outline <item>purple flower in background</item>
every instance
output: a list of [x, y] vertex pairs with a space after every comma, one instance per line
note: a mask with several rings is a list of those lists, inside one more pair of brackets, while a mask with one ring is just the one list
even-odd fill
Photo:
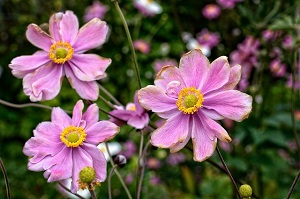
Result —
[[262, 33], [262, 36], [265, 41], [273, 41], [277, 39], [281, 34], [281, 32], [279, 31], [275, 31], [267, 29], [268, 30], [264, 30]]
[[[292, 88], [293, 86], [293, 78], [291, 73], [288, 77], [288, 79], [286, 83], [286, 85], [288, 88]], [[296, 78], [294, 83], [294, 87], [295, 89], [299, 89], [300, 87], [300, 81]]]
[[151, 17], [162, 12], [162, 7], [158, 3], [153, 0], [134, 0], [134, 7], [138, 9], [141, 13], [143, 15], [147, 17]]
[[136, 152], [136, 146], [134, 142], [130, 140], [129, 140], [124, 143], [123, 144], [123, 149], [121, 153], [123, 155], [128, 159], [133, 156]]
[[277, 59], [272, 60], [270, 64], [270, 70], [274, 76], [278, 77], [282, 77], [285, 76], [286, 72], [286, 64], [283, 64], [279, 58], [275, 58]]
[[244, 1], [242, 0], [217, 0], [217, 3], [224, 8], [230, 9], [234, 8], [236, 3]]
[[202, 13], [204, 17], [210, 20], [215, 19], [219, 17], [221, 13], [221, 10], [219, 6], [215, 4], [208, 4], [202, 9]]
[[139, 39], [140, 40], [136, 40], [133, 42], [134, 48], [144, 54], [148, 54], [150, 51], [150, 45], [147, 41]]
[[219, 33], [215, 33], [211, 32], [210, 31], [206, 29], [202, 29], [197, 35], [197, 39], [200, 45], [206, 46], [211, 49], [212, 48], [218, 45], [220, 40], [220, 36]]
[[12, 70], [12, 74], [18, 78], [23, 78], [23, 88], [26, 95], [29, 96], [31, 101], [50, 100], [54, 98], [60, 91], [63, 78], [66, 75], [71, 85], [82, 99], [96, 100], [99, 94], [99, 90], [96, 80], [106, 77], [105, 70], [111, 64], [111, 59], [101, 57], [95, 54], [83, 54], [84, 52], [97, 47], [105, 42], [108, 28], [105, 22], [95, 18], [79, 29], [78, 19], [71, 10], [64, 13], [56, 13], [50, 18], [49, 25], [49, 29], [50, 35], [42, 30], [37, 24], [30, 24], [27, 28], [26, 37], [32, 44], [41, 49], [32, 55], [26, 56], [22, 56], [14, 58], [9, 66]]
[[103, 153], [97, 148], [98, 144], [106, 141], [114, 137], [119, 131], [119, 127], [108, 121], [99, 121], [99, 110], [96, 104], [93, 104], [89, 106], [84, 114], [82, 114], [84, 106], [83, 102], [79, 100], [74, 107], [72, 119], [59, 107], [52, 109], [51, 121], [41, 122], [33, 132], [34, 136], [27, 141], [23, 149], [24, 154], [30, 157], [28, 165], [28, 169], [34, 171], [44, 171], [44, 177], [48, 178], [48, 182], [59, 181], [72, 178], [71, 192], [77, 192], [79, 187], [78, 183], [79, 179], [79, 172], [85, 167], [93, 167], [96, 172], [96, 178], [99, 182], [103, 182], [106, 177], [106, 160]]
[[241, 71], [241, 66], [237, 65], [231, 67], [228, 63], [227, 58], [223, 56], [210, 63], [200, 50], [196, 49], [189, 52], [182, 57], [179, 64], [179, 68], [172, 66], [163, 67], [155, 79], [155, 85], [150, 85], [138, 91], [138, 95], [139, 101], [144, 108], [152, 111], [162, 118], [166, 119], [164, 125], [154, 131], [151, 135], [151, 141], [152, 145], [162, 148], [169, 148], [172, 153], [181, 150], [191, 138], [193, 143], [195, 161], [202, 161], [210, 157], [213, 153], [216, 147], [217, 139], [227, 142], [232, 141], [225, 129], [214, 120], [218, 120], [228, 118], [237, 121], [241, 121], [247, 118], [252, 108], [252, 97], [239, 91], [233, 89], [240, 79]]
[[156, 59], [153, 64], [153, 68], [155, 72], [155, 74], [156, 74], [160, 71], [163, 66], [178, 66], [178, 62], [176, 60], [167, 58], [165, 59]]
[[85, 11], [84, 20], [86, 22], [90, 21], [91, 19], [96, 18], [103, 19], [108, 9], [107, 6], [103, 5], [100, 1], [94, 1], [92, 5], [87, 7]]
[[183, 154], [185, 153], [180, 153], [180, 152], [178, 153], [173, 153], [169, 154], [169, 155], [166, 160], [168, 164], [173, 166], [176, 165], [177, 165], [185, 161], [186, 159], [185, 155]]
[[148, 125], [149, 121], [149, 116], [147, 112], [140, 104], [137, 97], [137, 92], [134, 96], [134, 103], [128, 103], [125, 108], [121, 106], [116, 106], [117, 109], [110, 112], [110, 121], [111, 121], [120, 126], [123, 125], [124, 121], [129, 125], [133, 127], [138, 129], [142, 129]]
[[245, 40], [242, 43], [238, 44], [238, 49], [232, 52], [230, 55], [231, 64], [233, 65], [238, 64], [242, 66], [242, 73], [241, 80], [238, 86], [238, 89], [242, 91], [246, 90], [249, 83], [248, 83], [252, 70], [253, 67], [257, 67], [258, 65], [258, 56], [260, 41], [251, 36], [247, 36]]
[[293, 37], [290, 35], [286, 35], [283, 39], [283, 40], [282, 44], [284, 48], [289, 49], [291, 49], [293, 46]]

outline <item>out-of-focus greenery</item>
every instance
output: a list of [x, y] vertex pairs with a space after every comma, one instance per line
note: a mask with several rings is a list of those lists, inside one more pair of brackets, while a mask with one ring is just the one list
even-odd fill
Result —
[[[269, 70], [270, 59], [267, 55], [275, 46], [282, 50], [282, 59], [287, 64], [288, 72], [293, 73], [294, 61], [294, 53], [298, 50], [300, 1], [285, 1], [245, 0], [232, 9], [223, 9], [220, 18], [213, 20], [206, 20], [200, 12], [206, 4], [217, 2], [205, 0], [201, 1], [185, 0], [158, 1], [163, 8], [163, 13], [150, 17], [143, 17], [133, 5], [133, 1], [120, 0], [119, 4], [128, 23], [133, 39], [146, 39], [152, 44], [150, 54], [137, 53], [143, 87], [153, 83], [154, 72], [152, 66], [154, 60], [168, 57], [179, 61], [181, 55], [188, 50], [181, 37], [182, 32], [189, 32], [194, 36], [205, 27], [213, 32], [219, 32], [221, 39], [220, 44], [211, 50], [210, 61], [222, 55], [229, 56], [249, 34], [261, 41], [259, 52], [259, 66], [253, 72], [247, 92], [253, 96], [253, 111], [248, 119], [240, 123], [236, 123], [233, 128], [227, 128], [233, 141], [230, 145], [230, 151], [220, 150], [235, 179], [251, 185], [255, 195], [265, 199], [277, 199], [285, 197], [300, 166], [299, 150], [291, 145], [295, 140], [293, 131], [300, 132], [300, 124], [298, 119], [293, 125], [292, 98], [293, 94], [294, 110], [300, 109], [299, 90], [293, 91], [286, 87], [286, 79], [273, 77]], [[31, 23], [40, 24], [47, 23], [52, 14], [59, 11], [72, 10], [77, 15], [82, 27], [85, 8], [91, 4], [92, 0], [46, 0], [0, 0], [0, 65], [3, 70], [0, 79], [0, 99], [18, 104], [31, 102], [22, 90], [22, 80], [13, 77], [8, 65], [14, 57], [33, 54], [37, 49], [26, 40], [25, 33], [27, 25]], [[149, 147], [147, 158], [155, 158], [159, 163], [159, 169], [146, 167], [141, 199], [169, 198], [188, 199], [197, 198], [210, 199], [214, 198], [221, 199], [236, 198], [235, 192], [228, 176], [207, 161], [200, 163], [193, 161], [192, 152], [187, 148], [182, 149], [187, 160], [177, 165], [170, 166], [165, 159], [170, 153], [164, 149], [157, 149]], [[44, 198], [63, 198], [57, 190], [56, 183], [47, 183], [42, 174], [27, 170], [27, 157], [22, 152], [23, 144], [32, 136], [32, 132], [39, 122], [50, 120], [51, 111], [45, 109], [33, 107], [18, 109], [0, 104], [0, 155], [6, 167], [11, 189], [12, 198]], [[108, 78], [98, 81], [123, 104], [133, 101], [133, 96], [138, 86], [134, 73], [130, 49], [121, 20], [111, 1], [103, 0], [102, 3], [109, 7], [104, 19], [110, 27], [110, 34], [106, 43], [101, 48], [90, 51], [112, 59], [112, 63], [107, 70]], [[51, 106], [58, 106], [70, 111], [79, 98], [65, 79], [60, 93], [55, 99], [39, 103]], [[282, 35], [289, 34], [295, 39], [295, 45], [290, 49], [283, 49], [282, 44], [282, 36], [272, 42], [263, 42], [262, 33], [265, 29], [280, 30]], [[128, 140], [133, 140], [138, 148], [140, 134], [125, 126], [113, 140], [122, 143]], [[124, 178], [136, 177], [137, 154], [129, 159], [127, 165], [119, 171]], [[116, 176], [112, 177], [113, 198], [127, 198], [125, 192]], [[107, 181], [95, 190], [99, 198], [108, 198]], [[6, 191], [4, 181], [0, 174], [0, 198], [5, 198]], [[291, 198], [296, 199], [300, 194], [300, 187], [298, 183]], [[127, 185], [134, 196], [136, 188], [135, 180]], [[99, 99], [96, 104], [108, 111], [112, 110]], [[215, 153], [209, 160], [222, 165]], [[162, 46], [168, 46], [169, 50], [165, 55]], [[105, 114], [101, 113], [102, 120], [108, 118]], [[154, 32], [155, 27], [161, 27]], [[159, 179], [154, 183], [153, 178]]]

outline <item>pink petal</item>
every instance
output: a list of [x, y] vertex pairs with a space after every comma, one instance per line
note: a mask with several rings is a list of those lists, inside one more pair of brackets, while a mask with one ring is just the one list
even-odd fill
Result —
[[135, 111], [127, 110], [112, 110], [110, 113], [110, 115], [112, 115], [114, 119], [118, 120], [127, 121], [132, 117], [135, 115]]
[[72, 120], [72, 125], [77, 126], [77, 127], [80, 126], [80, 123], [82, 119], [82, 113], [84, 106], [83, 102], [82, 100], [78, 100], [76, 104], [73, 109]]
[[175, 153], [179, 151], [187, 144], [191, 137], [191, 133], [189, 132], [188, 136], [186, 138], [183, 142], [179, 142], [174, 145], [171, 147], [170, 146], [170, 151], [171, 153]]
[[52, 38], [37, 25], [35, 24], [30, 24], [27, 28], [26, 32], [26, 36], [29, 41], [35, 46], [41, 49], [42, 49], [47, 52], [49, 51], [50, 47], [52, 44], [51, 40]]
[[65, 64], [65, 69], [66, 75], [73, 89], [74, 88], [78, 94], [82, 99], [86, 99], [94, 101], [97, 100], [97, 99], [99, 95], [99, 89], [97, 83], [94, 81], [82, 81], [77, 78], [74, 74], [73, 72], [67, 64]]
[[146, 111], [140, 104], [138, 98], [138, 93], [136, 90], [134, 97], [134, 103], [136, 111], [137, 114], [140, 115], [146, 112]]
[[230, 68], [230, 73], [228, 82], [224, 85], [225, 90], [234, 89], [239, 82], [241, 78], [241, 72], [242, 74], [241, 67], [240, 65], [234, 65], [234, 66]]
[[188, 135], [189, 131], [190, 119], [189, 115], [186, 115], [179, 113], [178, 114], [171, 118], [167, 120], [165, 124], [154, 131], [151, 136], [151, 144], [160, 148], [169, 148], [173, 146], [178, 143], [184, 142], [186, 139]]
[[97, 18], [94, 18], [83, 26], [80, 29], [73, 47], [74, 48], [76, 53], [82, 53], [86, 51], [97, 47], [101, 45], [105, 42], [107, 35], [108, 31], [108, 27], [106, 23]]
[[86, 129], [86, 134], [87, 134], [86, 138], [86, 142], [89, 143], [97, 145], [102, 142], [104, 142], [111, 139], [118, 133], [120, 129], [118, 126], [111, 122], [107, 121], [101, 121], [94, 124], [90, 127]]
[[202, 107], [201, 112], [210, 118], [214, 120], [220, 120], [224, 119], [224, 116], [220, 115], [219, 113], [214, 110], [210, 109], [203, 108]]
[[218, 113], [226, 118], [231, 119], [237, 121], [241, 121], [248, 117], [252, 109], [252, 97], [246, 94], [236, 90], [227, 90], [229, 91], [224, 91], [212, 93], [205, 96], [203, 104], [203, 108], [215, 110]]
[[213, 153], [215, 149], [217, 141], [217, 140], [216, 136], [212, 141], [208, 136], [207, 134], [210, 127], [205, 125], [207, 125], [208, 124], [202, 122], [198, 117], [193, 117], [194, 121], [193, 122], [192, 135], [191, 135], [193, 143], [194, 155], [194, 160], [200, 162], [205, 160], [209, 158]]
[[54, 98], [59, 93], [61, 86], [63, 75], [63, 71], [61, 66], [53, 64], [50, 61], [49, 63], [39, 68], [33, 73], [28, 74], [24, 77], [23, 81], [23, 85], [24, 93], [28, 96], [30, 96], [30, 100], [33, 101], [50, 100]]
[[92, 158], [90, 154], [85, 151], [82, 147], [78, 147], [73, 149], [73, 155], [72, 153], [73, 162], [72, 179], [71, 190], [74, 194], [75, 193], [78, 191], [79, 187], [78, 188], [79, 175], [80, 171], [85, 167], [93, 167]]
[[203, 55], [200, 49], [196, 49], [189, 52], [182, 56], [180, 60], [179, 67], [180, 71], [185, 82], [188, 87], [192, 87], [193, 86], [197, 88], [201, 88], [204, 83], [207, 72], [208, 74], [208, 69], [210, 64], [209, 61], [205, 55]]
[[70, 126], [72, 121], [70, 117], [65, 111], [58, 107], [54, 107], [52, 110], [51, 119], [52, 123], [56, 123], [55, 124], [63, 127], [64, 128], [68, 127], [69, 126]]
[[135, 127], [137, 129], [142, 129], [148, 125], [149, 121], [149, 115], [146, 113], [140, 116], [136, 115], [136, 116], [130, 118], [127, 123], [128, 123], [128, 125]]
[[[39, 51], [38, 50], [39, 54], [35, 54], [27, 56], [20, 56], [13, 59], [9, 65], [9, 66], [12, 70], [12, 74], [17, 77], [20, 78], [22, 78], [29, 73], [31, 73], [36, 69], [46, 64], [49, 60], [47, 53], [44, 51]], [[39, 53], [42, 52], [44, 53]]]
[[78, 33], [79, 27], [78, 20], [76, 16], [72, 11], [66, 11], [65, 15], [64, 13], [60, 25], [60, 32], [62, 36], [62, 40], [65, 41], [69, 42], [71, 45], [74, 44], [75, 39]]
[[101, 182], [103, 182], [106, 178], [106, 173], [107, 163], [104, 155], [101, 150], [100, 151], [97, 147], [93, 147], [95, 146], [89, 144], [85, 144], [82, 148], [91, 155], [91, 156], [93, 160], [93, 166], [96, 171], [96, 178]]
[[167, 90], [167, 88], [170, 82], [175, 82], [173, 81], [179, 82], [179, 91], [180, 89], [180, 88], [185, 87], [185, 84], [181, 76], [180, 71], [178, 68], [179, 67], [171, 66], [164, 66], [158, 73], [156, 76], [155, 81], [154, 80], [155, 85], [159, 87], [163, 90]]
[[59, 12], [54, 14], [50, 17], [49, 24], [49, 30], [50, 34], [56, 42], [57, 41], [62, 41], [62, 37], [60, 31], [59, 32], [60, 28], [60, 24], [62, 20], [64, 14], [61, 12]]
[[106, 77], [105, 71], [107, 67], [111, 64], [111, 59], [101, 57], [95, 54], [74, 54], [71, 60], [68, 62], [74, 73], [77, 78], [83, 81], [89, 81], [98, 80], [102, 78]]
[[230, 67], [227, 60], [227, 57], [223, 56], [218, 58], [211, 63], [211, 66], [208, 71], [202, 87], [199, 87], [203, 94], [205, 94], [211, 91], [218, 90], [216, 89], [220, 88], [225, 85], [228, 81], [230, 73]]
[[82, 117], [82, 119], [86, 121], [86, 125], [85, 127], [86, 129], [90, 127], [92, 125], [98, 122], [99, 120], [99, 109], [97, 105], [95, 104], [93, 104], [89, 106], [85, 112]]
[[54, 123], [50, 122], [43, 122], [39, 124], [38, 125], [34, 131], [34, 133], [33, 131], [35, 137], [40, 138], [46, 139], [50, 141], [59, 143], [61, 142], [60, 138], [60, 134], [63, 129], [60, 128], [60, 126]]
[[151, 110], [154, 112], [164, 112], [169, 111], [173, 109], [177, 109], [176, 101], [177, 100], [166, 95], [164, 91], [160, 88], [156, 86], [150, 85], [146, 87], [139, 90], [138, 92], [138, 96], [140, 104], [146, 109]]

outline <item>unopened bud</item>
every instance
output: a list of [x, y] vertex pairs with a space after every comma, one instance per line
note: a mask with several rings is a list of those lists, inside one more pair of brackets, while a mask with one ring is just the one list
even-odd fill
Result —
[[92, 183], [95, 178], [96, 174], [96, 173], [93, 167], [85, 167], [80, 171], [79, 175], [80, 181], [83, 183], [89, 184]]
[[250, 198], [252, 195], [252, 190], [251, 186], [247, 185], [249, 184], [245, 184], [241, 186], [240, 185], [239, 191], [242, 197], [245, 198]]
[[123, 168], [127, 162], [127, 160], [125, 156], [121, 155], [117, 155], [114, 159], [114, 163], [118, 165], [120, 168]]

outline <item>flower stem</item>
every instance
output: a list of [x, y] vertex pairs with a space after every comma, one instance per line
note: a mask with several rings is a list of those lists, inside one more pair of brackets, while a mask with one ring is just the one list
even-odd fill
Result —
[[287, 196], [286, 199], [289, 199], [294, 189], [295, 185], [296, 185], [298, 180], [300, 176], [300, 168], [292, 184]]
[[80, 195], [76, 193], [70, 192], [72, 191], [65, 186], [59, 181], [58, 182], [58, 183], [63, 189], [72, 194], [76, 196], [81, 199], [83, 199], [85, 198]]
[[9, 185], [8, 178], [5, 168], [4, 164], [1, 158], [0, 159], [0, 165], [2, 172], [4, 176], [6, 189], [7, 195], [7, 199], [10, 199], [11, 197], [10, 193], [10, 189]]
[[[132, 197], [123, 179], [117, 169], [116, 167], [114, 171], [115, 172], [119, 179], [129, 199], [132, 199]], [[111, 152], [110, 154], [109, 148], [107, 142], [105, 142], [106, 149], [108, 153], [110, 160], [111, 166], [114, 167], [115, 165], [112, 159]]]
[[[143, 175], [141, 171], [142, 169], [140, 168], [142, 168], [145, 163], [143, 157], [142, 159], [143, 153], [143, 148], [144, 136], [142, 131], [139, 133], [141, 134], [140, 141], [139, 154], [138, 161], [138, 165], [136, 174], [137, 178], [136, 185], [136, 199], [139, 199], [140, 197], [140, 192], [141, 190], [139, 188], [140, 181], [141, 181], [143, 176], [141, 175]], [[142, 164], [142, 167], [141, 166]]]
[[148, 148], [150, 145], [150, 141], [148, 141], [145, 146], [143, 151], [142, 156], [143, 164], [141, 170], [141, 175], [139, 181], [137, 192], [137, 198], [140, 198], [140, 195], [143, 181], [145, 168], [146, 152]]
[[125, 18], [120, 8], [117, 0], [112, 0], [113, 3], [120, 17], [124, 27], [129, 44], [130, 48], [132, 52], [132, 56], [134, 63], [134, 67], [136, 74], [136, 75], [138, 82], [139, 90], [142, 86], [141, 85], [141, 81], [139, 71], [137, 60], [137, 59], [134, 48], [130, 32]]
[[108, 187], [109, 199], [112, 199], [112, 197], [111, 194], [112, 196], [111, 191], [111, 178], [114, 171], [118, 165], [115, 164], [112, 168], [109, 174], [108, 179]]
[[91, 195], [92, 199], [97, 199], [95, 192], [93, 189], [89, 189], [89, 191]]
[[47, 109], [52, 110], [52, 107], [40, 104], [31, 103], [19, 104], [15, 104], [5, 101], [1, 99], [0, 100], [0, 104], [2, 104], [10, 107], [17, 108], [35, 107], [37, 107]]
[[239, 190], [236, 183], [235, 182], [235, 181], [228, 168], [217, 146], [216, 149], [216, 150], [219, 157], [222, 163], [222, 164], [224, 167], [234, 186], [234, 187], [239, 198], [240, 199], [242, 199], [242, 197], [239, 192]]
[[112, 94], [101, 85], [97, 82], [97, 84], [100, 90], [104, 93], [106, 94], [104, 95], [107, 95], [116, 105], [123, 106]]

